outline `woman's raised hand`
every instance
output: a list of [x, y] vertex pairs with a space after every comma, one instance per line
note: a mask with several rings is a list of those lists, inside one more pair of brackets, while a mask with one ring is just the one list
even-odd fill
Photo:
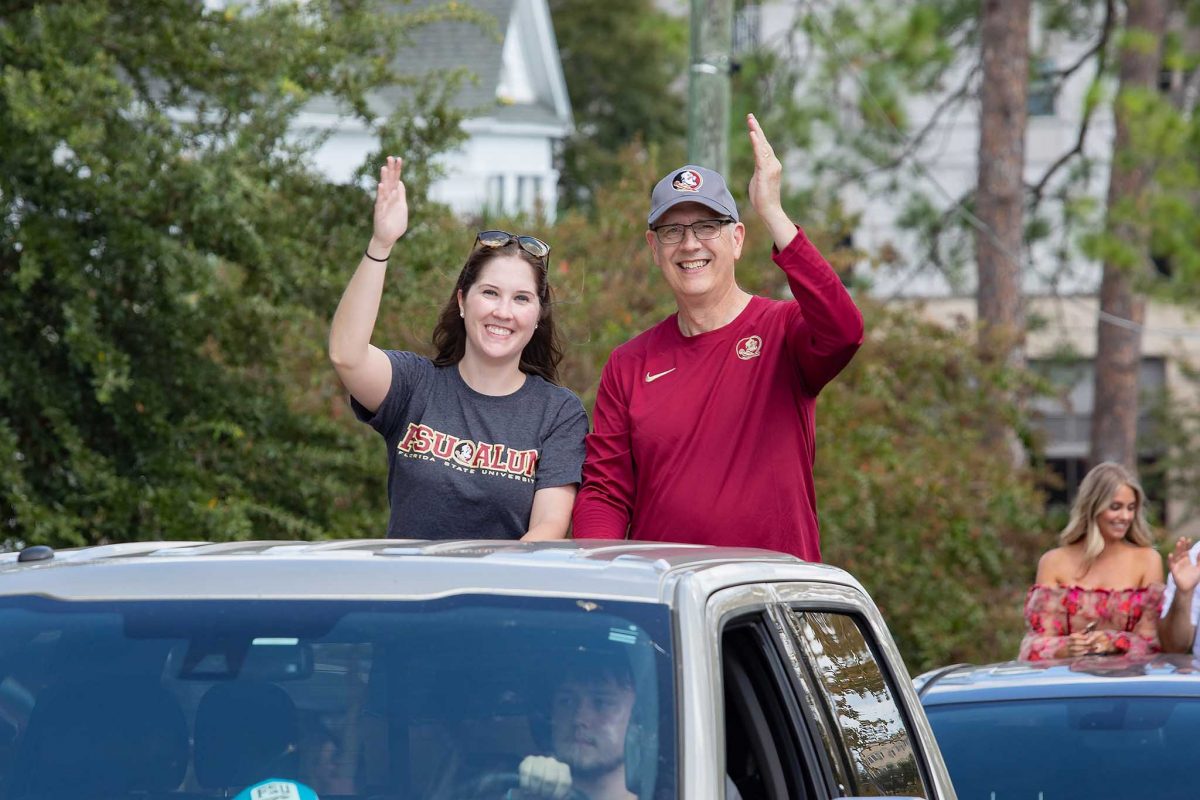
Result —
[[401, 179], [402, 159], [394, 156], [388, 156], [385, 164], [381, 167], [374, 208], [374, 229], [372, 242], [380, 248], [389, 250], [408, 228], [408, 210], [405, 187]]

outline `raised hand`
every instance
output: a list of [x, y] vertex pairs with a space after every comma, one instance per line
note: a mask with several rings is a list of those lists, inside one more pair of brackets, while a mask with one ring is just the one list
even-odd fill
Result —
[[1175, 581], [1178, 592], [1185, 593], [1192, 592], [1200, 582], [1200, 565], [1193, 563], [1188, 555], [1193, 543], [1190, 538], [1184, 537], [1177, 540], [1173, 551], [1168, 554], [1167, 560], [1170, 573]]
[[797, 229], [782, 207], [781, 195], [782, 165], [753, 114], [747, 114], [747, 121], [755, 162], [755, 168], [749, 184], [749, 198], [757, 214], [769, 231], [777, 249], [782, 252], [795, 237]]
[[381, 249], [389, 250], [408, 228], [408, 210], [405, 187], [401, 179], [402, 159], [394, 156], [388, 156], [385, 165], [381, 167], [374, 208], [374, 231], [371, 243]]
[[755, 168], [749, 184], [748, 193], [750, 201], [758, 215], [765, 220], [778, 213], [782, 213], [781, 199], [782, 165], [753, 114], [747, 114], [747, 121], [750, 139], [755, 161]]

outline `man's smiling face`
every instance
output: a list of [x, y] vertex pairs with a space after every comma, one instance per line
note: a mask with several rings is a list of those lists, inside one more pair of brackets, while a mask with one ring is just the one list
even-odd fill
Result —
[[[652, 229], [645, 234], [655, 262], [666, 279], [678, 303], [700, 300], [706, 297], [721, 297], [735, 286], [734, 265], [741, 254], [745, 230], [741, 223], [731, 223], [723, 226], [715, 239], [702, 240], [697, 238], [692, 230], [686, 228], [682, 241], [674, 244], [662, 244]], [[655, 228], [675, 224], [686, 225], [703, 220], [723, 219], [727, 217], [701, 204], [688, 202], [674, 206], [660, 216], [654, 223]]]

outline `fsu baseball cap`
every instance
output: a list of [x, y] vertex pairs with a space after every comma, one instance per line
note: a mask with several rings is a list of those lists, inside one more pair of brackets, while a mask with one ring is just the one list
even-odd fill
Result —
[[736, 205], [723, 177], [715, 171], [695, 165], [686, 165], [669, 173], [657, 183], [652, 192], [648, 225], [653, 225], [660, 216], [669, 209], [682, 203], [692, 202], [701, 204], [736, 221], [740, 221]]

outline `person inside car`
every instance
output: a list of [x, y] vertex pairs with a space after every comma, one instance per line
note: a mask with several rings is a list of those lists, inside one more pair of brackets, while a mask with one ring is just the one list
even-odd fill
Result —
[[371, 425], [388, 442], [389, 537], [425, 539], [488, 538], [511, 539], [564, 539], [581, 474], [588, 417], [578, 396], [558, 384], [557, 366], [562, 356], [551, 308], [547, 263], [550, 246], [535, 237], [493, 230], [479, 233], [432, 335], [437, 354], [433, 360], [410, 352], [380, 349], [371, 344], [388, 262], [394, 246], [408, 228], [408, 207], [399, 158], [389, 156], [381, 170], [374, 207], [374, 232], [341, 299], [331, 323], [328, 354], [360, 420]]
[[[623, 658], [591, 658], [563, 671], [554, 691], [550, 709], [552, 755], [529, 755], [519, 765], [520, 788], [512, 792], [512, 800], [634, 800], [639, 796], [629, 789], [626, 772], [626, 741], [635, 712], [636, 692], [632, 676]], [[727, 775], [725, 782], [727, 800], [742, 800], [737, 787]]]
[[634, 682], [628, 666], [622, 658], [597, 658], [580, 661], [562, 672], [552, 696], [550, 710], [551, 755], [529, 755], [519, 765], [520, 785], [515, 797], [563, 799], [585, 797], [589, 800], [633, 800], [637, 797], [626, 786], [625, 744], [635, 702]]

